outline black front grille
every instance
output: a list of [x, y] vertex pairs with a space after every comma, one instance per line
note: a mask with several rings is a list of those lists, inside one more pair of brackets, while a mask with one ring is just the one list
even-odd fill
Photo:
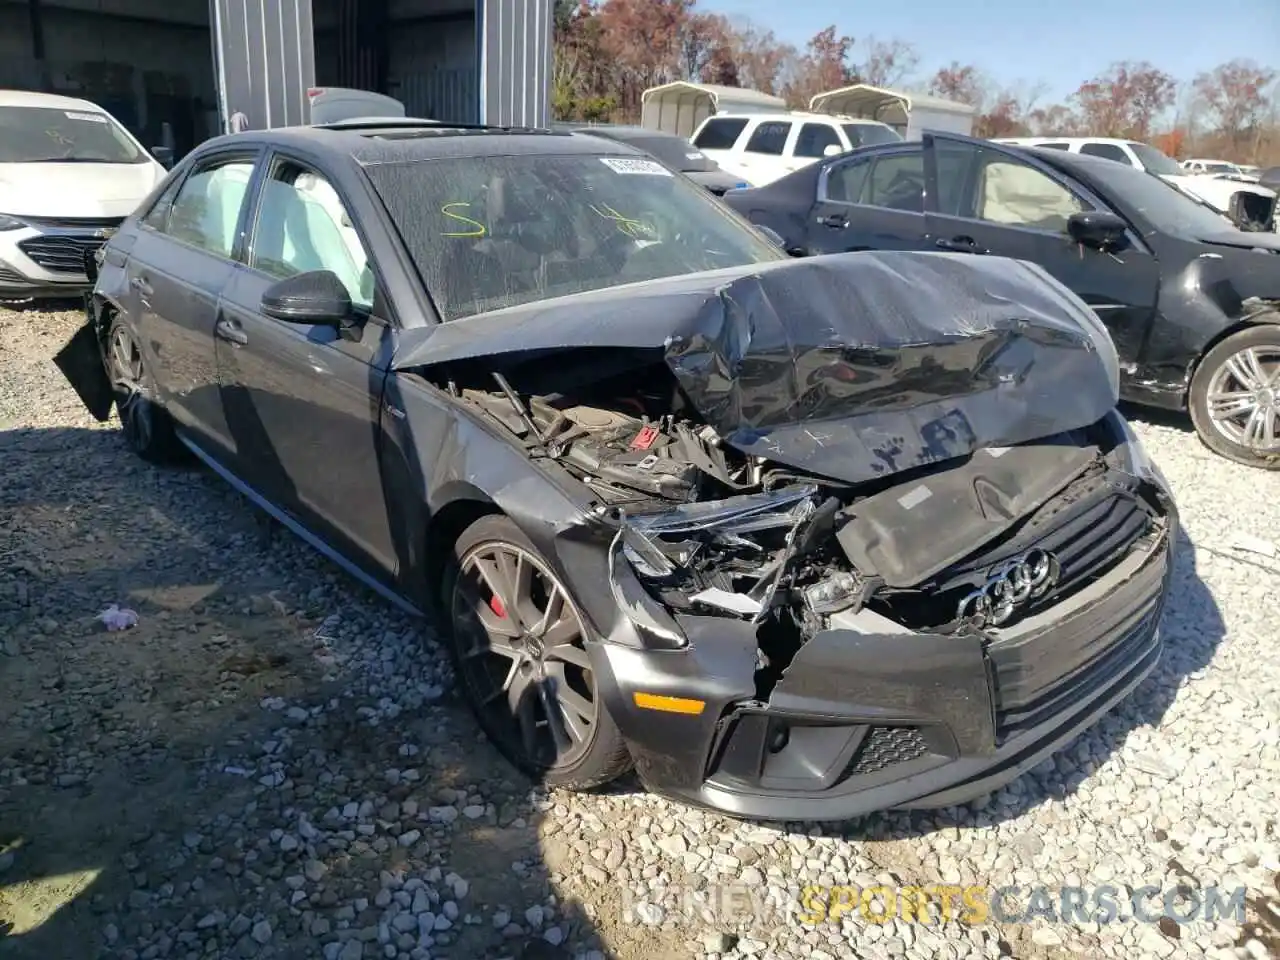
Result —
[[972, 591], [983, 586], [989, 571], [1002, 562], [1036, 549], [1050, 553], [1057, 559], [1060, 571], [1055, 586], [1034, 602], [1021, 607], [1007, 626], [1065, 599], [1099, 579], [1128, 556], [1136, 544], [1154, 529], [1155, 517], [1136, 490], [1114, 485], [1106, 476], [1081, 479], [1057, 503], [1039, 513], [1008, 538], [945, 571], [936, 579], [934, 587], [926, 596], [931, 623], [907, 623], [914, 627], [944, 623], [956, 616], [961, 600]]
[[103, 245], [105, 239], [94, 237], [63, 235], [43, 235], [30, 238], [19, 242], [18, 247], [35, 263], [48, 271], [84, 274], [85, 255]]
[[23, 216], [22, 220], [31, 226], [56, 229], [83, 229], [88, 230], [119, 227], [124, 221], [124, 217], [31, 217]]
[[873, 727], [865, 737], [848, 770], [849, 776], [859, 776], [878, 772], [896, 764], [918, 759], [929, 753], [929, 747], [918, 729], [911, 727]]
[[20, 273], [4, 263], [0, 263], [0, 281], [5, 282], [25, 282], [26, 278]]
[[1169, 562], [1168, 537], [1144, 541], [1145, 553], [1139, 566], [1117, 569], [1114, 582], [1097, 586], [1097, 599], [1082, 598], [1076, 611], [1041, 628], [1024, 632], [1008, 631], [988, 645], [995, 699], [997, 736], [1002, 741], [1034, 727], [1061, 712], [1089, 699], [1093, 692], [1124, 675], [1129, 667], [1143, 660], [1158, 642], [1156, 631], [1163, 606]]

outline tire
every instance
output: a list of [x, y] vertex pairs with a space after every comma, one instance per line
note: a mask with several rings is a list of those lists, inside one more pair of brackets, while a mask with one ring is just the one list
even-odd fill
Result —
[[[461, 690], [487, 736], [507, 759], [529, 776], [548, 785], [578, 791], [599, 787], [626, 773], [632, 765], [627, 747], [601, 696], [584, 647], [588, 627], [564, 587], [522, 531], [506, 516], [488, 515], [476, 521], [459, 536], [442, 582], [442, 609], [450, 628], [450, 651]], [[526, 589], [493, 591], [484, 575], [501, 580], [502, 557], [516, 574], [507, 581], [528, 582]], [[595, 714], [588, 725], [580, 708], [590, 704]], [[558, 614], [551, 624], [539, 623], [553, 606]], [[558, 708], [550, 718], [545, 706], [553, 697]], [[514, 698], [521, 707], [519, 720], [510, 705]], [[507, 680], [511, 681], [506, 696], [499, 693]]]
[[154, 380], [147, 369], [143, 355], [131, 329], [118, 313], [111, 320], [105, 340], [105, 361], [125, 442], [134, 453], [149, 462], [161, 464], [176, 462], [181, 459], [185, 450], [176, 435], [172, 419], [157, 401]]
[[1189, 394], [1190, 416], [1200, 439], [1210, 450], [1237, 463], [1269, 470], [1280, 469], [1280, 315], [1274, 315], [1275, 322], [1250, 327], [1226, 337], [1204, 356], [1193, 374]]

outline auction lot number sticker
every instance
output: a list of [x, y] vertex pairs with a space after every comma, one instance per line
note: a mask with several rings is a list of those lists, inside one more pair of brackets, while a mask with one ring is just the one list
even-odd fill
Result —
[[600, 158], [601, 162], [618, 174], [638, 175], [673, 176], [669, 170], [656, 161], [639, 158]]

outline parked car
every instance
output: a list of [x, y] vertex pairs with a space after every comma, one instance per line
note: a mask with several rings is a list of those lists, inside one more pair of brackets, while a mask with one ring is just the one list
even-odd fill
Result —
[[1237, 173], [1210, 172], [1196, 173], [1185, 170], [1172, 159], [1156, 148], [1140, 142], [1110, 138], [1070, 138], [1027, 137], [999, 139], [993, 142], [1052, 149], [1115, 160], [1159, 176], [1185, 192], [1233, 218], [1242, 229], [1274, 232], [1280, 222], [1276, 191], [1251, 182]]
[[1189, 159], [1182, 161], [1179, 165], [1186, 173], [1201, 174], [1221, 174], [1236, 177], [1243, 177], [1243, 171], [1239, 166], [1226, 161], [1207, 159]]
[[794, 253], [814, 254], [855, 250], [946, 250], [1024, 258], [1042, 266], [1091, 305], [1109, 328], [1122, 363], [1122, 396], [1135, 402], [1189, 412], [1202, 441], [1216, 452], [1238, 462], [1274, 469], [1280, 466], [1280, 407], [1276, 385], [1280, 356], [1280, 236], [1238, 231], [1220, 214], [1138, 169], [1073, 152], [1009, 146], [953, 135], [927, 134], [923, 142], [874, 146], [826, 161], [761, 189], [729, 192], [725, 202], [758, 224], [774, 229]]
[[721, 113], [707, 118], [696, 130], [691, 140], [694, 145], [732, 175], [740, 177], [755, 185], [764, 185], [820, 159], [866, 145], [902, 141], [902, 136], [891, 127], [877, 121], [835, 117], [823, 114]]
[[718, 164], [683, 137], [642, 127], [604, 124], [588, 125], [556, 123], [554, 129], [591, 135], [633, 146], [649, 154], [673, 170], [684, 175], [717, 196], [721, 196], [729, 189], [751, 187], [751, 183], [720, 168]]
[[[155, 461], [185, 448], [332, 561], [407, 611], [441, 616], [461, 687], [491, 739], [522, 769], [553, 784], [587, 789], [635, 767], [650, 788], [740, 816], [839, 819], [891, 805], [952, 804], [995, 789], [1058, 749], [1136, 687], [1161, 654], [1158, 620], [1168, 591], [1178, 516], [1167, 486], [1116, 409], [1119, 369], [1107, 331], [1082, 301], [1038, 267], [1007, 259], [908, 253], [790, 259], [710, 195], [638, 150], [600, 137], [389, 122], [240, 133], [197, 147], [104, 248], [87, 321], [56, 360], [99, 420], [117, 408], [128, 444]], [[319, 179], [342, 201], [340, 216], [312, 197]]]
[[[167, 169], [106, 111], [89, 101], [41, 93], [0, 90], [0, 301], [24, 301], [40, 297], [78, 296], [90, 288], [84, 272], [84, 254], [98, 247], [167, 173]], [[163, 148], [156, 148], [158, 157], [169, 159]]]

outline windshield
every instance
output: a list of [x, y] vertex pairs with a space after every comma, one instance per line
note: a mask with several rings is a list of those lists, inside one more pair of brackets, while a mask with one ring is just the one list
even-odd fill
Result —
[[1189, 197], [1173, 184], [1128, 165], [1111, 162], [1089, 164], [1089, 175], [1103, 185], [1106, 191], [1150, 223], [1158, 232], [1189, 240], [1200, 240], [1207, 236], [1237, 229], [1231, 221], [1208, 206]]
[[366, 169], [412, 255], [444, 320], [621, 284], [783, 259], [785, 255], [741, 222], [706, 191], [649, 158], [588, 155], [527, 155], [456, 159], [437, 159], [379, 164]]
[[0, 106], [0, 162], [60, 162], [133, 163], [145, 162], [147, 157], [117, 123], [105, 113], [37, 107]]
[[899, 142], [903, 140], [902, 136], [888, 126], [876, 123], [866, 123], [864, 124], [843, 124], [842, 126], [851, 144], [851, 148], [891, 142]]
[[1240, 174], [1240, 169], [1231, 164], [1225, 163], [1209, 163], [1204, 165], [1206, 173], [1219, 174]]
[[1159, 150], [1146, 144], [1135, 142], [1129, 142], [1128, 145], [1144, 168], [1149, 172], [1160, 176], [1169, 175], [1185, 175], [1186, 171], [1179, 166], [1177, 162]]

